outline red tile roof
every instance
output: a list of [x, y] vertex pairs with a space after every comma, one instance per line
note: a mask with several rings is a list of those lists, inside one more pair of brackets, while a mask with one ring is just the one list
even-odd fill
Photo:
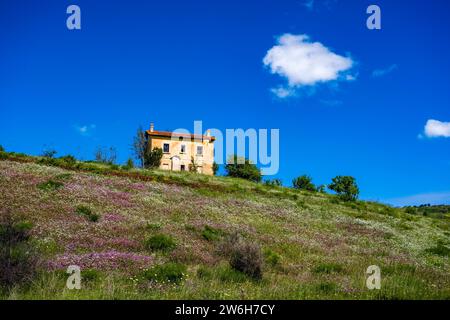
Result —
[[215, 141], [215, 137], [211, 136], [202, 135], [194, 134], [189, 134], [177, 133], [166, 131], [153, 131], [147, 130], [146, 132], [149, 136], [160, 137], [164, 137], [171, 138], [173, 137], [178, 138], [182, 137], [191, 140], [208, 140], [212, 142]]

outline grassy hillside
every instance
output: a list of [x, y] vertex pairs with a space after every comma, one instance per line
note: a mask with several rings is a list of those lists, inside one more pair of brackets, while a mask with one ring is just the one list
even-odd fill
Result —
[[[438, 218], [409, 213], [380, 204], [360, 201], [351, 203], [342, 202], [335, 196], [256, 184], [238, 179], [156, 171], [126, 170], [119, 167], [35, 158], [12, 154], [3, 154], [0, 164], [0, 202], [2, 215], [8, 210], [16, 217], [32, 223], [32, 240], [41, 253], [45, 266], [33, 281], [16, 287], [0, 297], [12, 299], [310, 299], [450, 299], [450, 266], [449, 262], [450, 218], [448, 212]], [[262, 280], [255, 280], [231, 268], [222, 248], [225, 238], [237, 232], [245, 241], [261, 245], [265, 259]], [[173, 262], [186, 267], [183, 279], [177, 283], [162, 280], [157, 277], [150, 281], [148, 274], [161, 271], [153, 267]], [[67, 276], [64, 272], [69, 264], [80, 265], [84, 279], [81, 290], [68, 290], [65, 286]], [[382, 273], [382, 289], [370, 291], [365, 287], [366, 270], [369, 265], [379, 265]], [[148, 239], [155, 235], [165, 236], [174, 242], [164, 250], [149, 244]]]

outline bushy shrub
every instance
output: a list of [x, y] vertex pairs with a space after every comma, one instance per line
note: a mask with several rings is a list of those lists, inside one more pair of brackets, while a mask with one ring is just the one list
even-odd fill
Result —
[[262, 279], [262, 270], [263, 260], [261, 250], [258, 244], [246, 242], [242, 239], [238, 233], [231, 233], [221, 244], [218, 248], [219, 253], [229, 258], [229, 263], [232, 268], [249, 276], [255, 279]]
[[176, 243], [174, 239], [171, 237], [167, 235], [163, 234], [159, 234], [152, 236], [145, 241], [145, 244], [146, 248], [151, 250], [167, 252], [172, 250], [176, 247]]
[[230, 262], [230, 266], [234, 269], [238, 271], [242, 272], [251, 277], [255, 279], [262, 279], [262, 267], [263, 261], [260, 246], [254, 243], [238, 242], [234, 247], [231, 254]]
[[92, 214], [88, 216], [88, 219], [92, 222], [96, 222], [100, 219], [100, 215], [95, 213], [92, 213]]
[[73, 176], [71, 173], [62, 173], [64, 174], [60, 174], [56, 176], [55, 175], [55, 180], [64, 181], [70, 180]]
[[313, 272], [316, 273], [323, 273], [327, 274], [334, 273], [338, 273], [342, 271], [343, 269], [344, 268], [340, 265], [336, 263], [321, 263], [313, 269]]
[[230, 257], [232, 253], [234, 248], [238, 243], [242, 241], [240, 236], [238, 232], [234, 232], [230, 234], [224, 239], [224, 240], [219, 243], [217, 249], [217, 253], [225, 257]]
[[1, 144], [0, 146], [0, 152], [5, 152], [5, 150], [3, 146]]
[[31, 230], [32, 224], [28, 222], [24, 221], [15, 223], [9, 212], [7, 212], [3, 218], [2, 216], [0, 227], [0, 243], [7, 245], [13, 245], [24, 242], [28, 241], [30, 237], [29, 231]]
[[130, 170], [134, 168], [134, 163], [132, 159], [130, 158], [129, 158], [126, 163], [123, 167], [124, 170]]
[[59, 160], [63, 161], [65, 164], [71, 166], [75, 164], [77, 160], [76, 159], [73, 155], [66, 155], [64, 156], [59, 158]]
[[317, 285], [316, 287], [318, 291], [322, 293], [329, 294], [335, 292], [338, 288], [336, 284], [332, 282], [329, 282], [325, 281], [327, 282], [322, 282]]
[[31, 224], [27, 222], [16, 222], [9, 211], [0, 212], [0, 289], [4, 289], [8, 290], [16, 285], [30, 281], [36, 274], [38, 270], [40, 261], [39, 257], [35, 249], [30, 242], [30, 236]]
[[265, 180], [264, 183], [265, 185], [272, 186], [282, 186], [282, 180], [278, 179], [274, 179], [270, 180]]
[[93, 222], [97, 222], [99, 219], [101, 217], [97, 214], [92, 212], [92, 211], [89, 207], [85, 206], [78, 206], [76, 209], [76, 213], [77, 213], [86, 217], [89, 221]]
[[81, 270], [81, 276], [82, 280], [87, 282], [91, 282], [95, 281], [99, 279], [100, 275], [98, 271], [94, 269], [84, 269], [86, 270]]
[[347, 201], [353, 201], [357, 199], [359, 194], [359, 189], [357, 185], [354, 177], [348, 176], [337, 176], [332, 179], [332, 183], [327, 187], [331, 190], [336, 192], [342, 200]]
[[197, 270], [197, 272], [196, 273], [198, 278], [203, 279], [210, 279], [214, 276], [214, 272], [213, 271], [210, 267], [204, 266], [200, 266]]
[[120, 169], [120, 166], [116, 164], [109, 164], [109, 168], [114, 171], [116, 171]]
[[415, 215], [416, 214], [417, 214], [416, 208], [412, 207], [406, 207], [405, 210], [406, 213]]
[[312, 182], [312, 178], [310, 176], [306, 175], [302, 175], [294, 179], [292, 183], [293, 183], [293, 187], [296, 189], [311, 191], [316, 191], [316, 187], [315, 186]]
[[450, 256], [450, 249], [448, 246], [447, 247], [443, 241], [438, 241], [437, 245], [434, 247], [427, 249], [426, 248], [426, 252], [437, 255], [441, 256], [448, 257]]
[[160, 166], [162, 157], [163, 155], [163, 150], [160, 148], [154, 148], [154, 149], [145, 153], [144, 162], [144, 167], [147, 168], [152, 169], [157, 168]]
[[92, 214], [92, 210], [89, 207], [85, 206], [79, 206], [76, 208], [76, 212], [79, 214], [85, 215], [87, 216], [91, 214]]
[[248, 281], [248, 275], [240, 271], [234, 269], [227, 266], [226, 268], [218, 268], [220, 269], [215, 272], [217, 272], [217, 276], [220, 281], [228, 283], [240, 283]]
[[226, 171], [228, 176], [240, 178], [256, 182], [260, 182], [262, 178], [261, 172], [260, 171], [255, 164], [251, 163], [249, 159], [238, 157], [234, 154], [232, 161], [225, 166]]
[[264, 254], [265, 262], [273, 267], [278, 266], [281, 258], [280, 255], [273, 251], [269, 249], [264, 250]]
[[36, 186], [40, 189], [46, 191], [54, 191], [64, 186], [64, 184], [60, 182], [56, 181], [50, 179], [50, 180], [47, 181], [39, 184]]
[[217, 175], [217, 173], [219, 169], [219, 165], [214, 161], [212, 166], [213, 174], [216, 175]]
[[144, 279], [154, 282], [165, 284], [169, 283], [174, 284], [178, 284], [185, 279], [187, 273], [187, 269], [185, 265], [177, 263], [167, 263], [155, 266], [148, 270], [144, 271]]
[[205, 225], [203, 230], [202, 233], [202, 237], [207, 240], [209, 241], [213, 241], [217, 240], [221, 237], [223, 233], [222, 230], [216, 229], [207, 225]]

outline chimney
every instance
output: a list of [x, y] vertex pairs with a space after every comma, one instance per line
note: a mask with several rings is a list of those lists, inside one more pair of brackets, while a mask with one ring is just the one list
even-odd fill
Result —
[[209, 137], [210, 137], [211, 133], [209, 129], [206, 131], [206, 136]]
[[152, 123], [154, 122], [150, 123], [150, 132], [153, 132], [154, 130], [154, 123]]

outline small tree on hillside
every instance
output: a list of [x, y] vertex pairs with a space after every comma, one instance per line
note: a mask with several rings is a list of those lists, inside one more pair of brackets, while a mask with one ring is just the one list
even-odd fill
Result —
[[339, 197], [345, 201], [353, 201], [357, 199], [359, 194], [359, 189], [357, 185], [354, 177], [348, 176], [337, 176], [332, 179], [332, 183], [327, 187], [331, 190], [335, 191], [339, 196]]
[[316, 187], [315, 186], [312, 182], [312, 178], [310, 176], [306, 175], [301, 175], [303, 176], [298, 177], [293, 180], [293, 187], [296, 189], [298, 189], [310, 191], [316, 191]]
[[163, 152], [161, 148], [154, 148], [153, 150], [145, 153], [144, 160], [144, 167], [147, 168], [152, 169], [157, 168], [161, 165], [161, 161], [163, 154]]
[[132, 159], [130, 158], [129, 158], [126, 163], [123, 167], [125, 170], [130, 170], [134, 168], [134, 163]]
[[148, 151], [148, 143], [146, 135], [141, 126], [137, 130], [135, 137], [133, 139], [132, 149], [135, 157], [139, 162], [141, 167], [145, 167], [146, 155]]
[[225, 168], [228, 176], [241, 178], [256, 182], [260, 182], [262, 178], [261, 172], [260, 171], [255, 164], [251, 163], [249, 159], [237, 157], [235, 154], [232, 158], [233, 159], [232, 163], [228, 163]]
[[117, 157], [117, 153], [115, 147], [111, 147], [108, 149], [100, 147], [98, 147], [95, 153], [95, 161], [101, 163], [110, 164], [114, 164], [116, 161]]
[[191, 156], [191, 161], [189, 165], [189, 171], [192, 172], [196, 172], [198, 171], [198, 167], [199, 167], [193, 156]]
[[53, 149], [44, 149], [42, 153], [42, 157], [49, 158], [54, 158], [54, 157], [57, 153], [57, 151]]

